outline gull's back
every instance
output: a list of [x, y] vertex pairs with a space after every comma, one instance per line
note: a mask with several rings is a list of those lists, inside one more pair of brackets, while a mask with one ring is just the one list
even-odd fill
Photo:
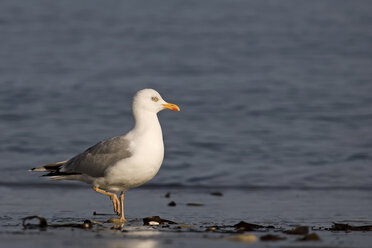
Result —
[[110, 167], [114, 165], [119, 161], [131, 157], [132, 155], [129, 148], [129, 141], [123, 136], [118, 136], [102, 141], [91, 147], [67, 161], [66, 163], [59, 167], [58, 171], [53, 172], [48, 174], [47, 176], [58, 176], [62, 174], [82, 174], [87, 175], [93, 177], [103, 177], [106, 170]]

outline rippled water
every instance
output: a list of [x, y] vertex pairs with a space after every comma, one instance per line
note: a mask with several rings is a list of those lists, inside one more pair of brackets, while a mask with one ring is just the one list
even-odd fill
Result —
[[196, 186], [281, 187], [337, 187], [372, 188], [372, 81], [372, 5], [370, 1], [237, 1], [45, 1], [24, 1], [0, 1], [0, 162], [1, 184], [18, 183], [40, 183], [41, 179], [25, 170], [39, 164], [63, 160], [80, 152], [102, 139], [124, 133], [132, 127], [130, 108], [132, 95], [138, 90], [147, 87], [155, 88], [169, 101], [178, 104], [182, 111], [178, 113], [163, 111], [160, 115], [166, 147], [166, 156], [162, 169], [151, 184], [176, 184]]

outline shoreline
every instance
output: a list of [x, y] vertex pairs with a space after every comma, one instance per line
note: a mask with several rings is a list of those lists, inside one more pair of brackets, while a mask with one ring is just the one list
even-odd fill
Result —
[[[368, 247], [372, 240], [371, 231], [339, 231], [325, 230], [332, 226], [334, 222], [356, 226], [365, 225], [372, 225], [372, 215], [369, 210], [372, 200], [366, 191], [311, 191], [307, 190], [269, 191], [245, 191], [228, 189], [219, 191], [187, 189], [157, 189], [141, 188], [128, 191], [125, 204], [128, 223], [124, 228], [115, 229], [113, 224], [105, 223], [112, 215], [112, 206], [108, 199], [87, 188], [23, 188], [19, 187], [13, 188], [0, 187], [1, 203], [1, 212], [0, 243], [5, 247], [41, 247], [53, 246], [58, 243], [57, 247], [77, 246], [84, 247], [98, 246], [117, 247], [130, 243], [137, 246], [153, 247], [176, 246], [183, 247], [202, 246], [207, 247], [246, 246], [247, 241], [235, 240], [247, 237], [234, 238], [238, 235], [253, 235], [255, 240], [251, 245], [258, 247], [306, 246], [349, 247]], [[34, 215], [44, 217], [50, 226], [43, 230], [37, 228], [23, 229], [22, 218]], [[305, 238], [305, 234], [291, 235], [282, 232], [294, 229], [298, 226], [309, 226], [308, 234], [316, 233], [321, 241], [296, 241]], [[143, 225], [143, 217], [156, 216], [178, 223], [153, 226]], [[264, 227], [263, 228], [239, 230], [232, 227], [242, 221]], [[262, 241], [262, 237], [268, 235], [286, 239], [275, 241]], [[85, 219], [93, 221], [92, 228], [80, 228]], [[68, 239], [71, 235], [80, 237], [76, 240]], [[38, 224], [37, 220], [29, 220], [29, 224]], [[93, 215], [93, 211], [105, 215]], [[167, 205], [173, 201], [175, 206]], [[62, 228], [57, 225], [68, 225]]]

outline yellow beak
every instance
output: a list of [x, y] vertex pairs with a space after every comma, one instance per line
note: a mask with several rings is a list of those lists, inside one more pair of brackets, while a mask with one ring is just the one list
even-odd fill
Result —
[[180, 111], [180, 108], [175, 104], [169, 103], [165, 103], [167, 104], [162, 104], [164, 108], [165, 109], [169, 109], [173, 111]]

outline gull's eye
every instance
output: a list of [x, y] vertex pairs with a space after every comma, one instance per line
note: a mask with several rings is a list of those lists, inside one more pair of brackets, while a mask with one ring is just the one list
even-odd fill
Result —
[[152, 99], [151, 97], [152, 101], [156, 102], [160, 99], [157, 97], [152, 97]]

